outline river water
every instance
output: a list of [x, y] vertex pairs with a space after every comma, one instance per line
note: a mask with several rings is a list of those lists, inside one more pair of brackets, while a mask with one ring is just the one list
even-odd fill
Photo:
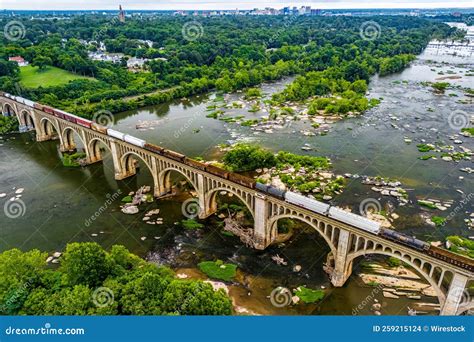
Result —
[[[237, 264], [239, 271], [236, 281], [230, 288], [231, 294], [241, 311], [262, 314], [348, 314], [368, 297], [376, 297], [382, 304], [382, 314], [406, 314], [413, 301], [405, 298], [388, 299], [373, 288], [363, 285], [358, 275], [358, 267], [343, 288], [332, 289], [322, 266], [329, 248], [315, 232], [301, 226], [286, 243], [260, 251], [248, 250], [237, 238], [223, 235], [216, 216], [205, 221], [206, 228], [200, 231], [185, 230], [177, 223], [183, 219], [181, 204], [188, 194], [153, 202], [140, 211], [159, 207], [163, 225], [147, 225], [142, 220], [143, 215], [125, 215], [120, 212], [120, 198], [142, 185], [152, 184], [150, 175], [143, 164], [136, 176], [119, 182], [114, 180], [112, 160], [106, 152], [103, 162], [83, 168], [66, 168], [62, 166], [57, 141], [36, 143], [33, 134], [3, 136], [0, 142], [0, 193], [7, 193], [0, 203], [4, 206], [18, 188], [25, 188], [20, 199], [24, 204], [19, 217], [0, 216], [0, 250], [19, 248], [25, 250], [36, 248], [50, 252], [61, 251], [69, 241], [96, 241], [107, 248], [115, 244], [122, 244], [135, 253], [167, 265], [194, 277], [204, 277], [195, 269], [198, 261], [219, 259]], [[208, 160], [217, 159], [222, 155], [217, 145], [242, 141], [255, 141], [274, 151], [284, 150], [301, 154], [324, 155], [331, 158], [335, 173], [377, 176], [398, 179], [409, 194], [409, 203], [401, 208], [393, 197], [382, 196], [361, 183], [361, 178], [348, 177], [345, 191], [333, 200], [334, 204], [352, 207], [355, 213], [363, 199], [374, 198], [385, 208], [390, 208], [401, 217], [393, 222], [395, 229], [429, 240], [441, 240], [451, 234], [473, 235], [464, 221], [473, 211], [472, 201], [462, 201], [474, 188], [473, 176], [459, 169], [473, 166], [472, 161], [421, 160], [415, 144], [441, 142], [454, 146], [452, 139], [459, 139], [465, 148], [474, 149], [474, 138], [456, 136], [461, 128], [452, 124], [452, 113], [472, 116], [472, 98], [466, 97], [461, 87], [474, 88], [474, 75], [474, 61], [472, 56], [455, 57], [438, 50], [427, 50], [403, 73], [370, 80], [370, 97], [382, 98], [381, 104], [360, 117], [343, 120], [330, 125], [328, 135], [304, 136], [299, 130], [310, 128], [309, 122], [299, 121], [268, 134], [254, 131], [250, 128], [206, 117], [207, 107], [217, 95], [211, 94], [117, 114], [113, 128], [194, 157], [199, 156]], [[279, 286], [294, 288], [301, 285], [325, 289], [327, 295], [320, 305], [273, 306], [268, 298], [273, 289]], [[416, 199], [434, 199], [454, 202], [446, 211], [420, 209]], [[460, 87], [447, 90], [443, 96], [435, 93], [421, 81], [435, 81], [447, 76], [456, 76], [444, 81]], [[443, 228], [431, 227], [420, 214], [446, 216], [460, 207]], [[263, 85], [262, 90], [268, 96], [282, 89], [291, 79]], [[268, 113], [250, 113], [245, 109], [231, 109], [230, 114], [258, 118]], [[288, 262], [288, 266], [279, 266], [270, 258], [277, 254]], [[227, 102], [241, 99], [242, 93], [226, 95]], [[364, 305], [358, 314], [371, 314], [370, 305]], [[315, 150], [304, 152], [300, 147], [309, 143]], [[301, 272], [292, 272], [294, 265], [301, 265]], [[424, 302], [435, 302], [434, 298], [422, 297]], [[137, 124], [144, 125], [147, 129], [137, 129]]]

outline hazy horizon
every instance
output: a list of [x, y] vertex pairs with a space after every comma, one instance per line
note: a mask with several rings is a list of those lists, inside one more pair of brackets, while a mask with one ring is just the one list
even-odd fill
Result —
[[32, 0], [28, 1], [16, 0], [2, 0], [0, 6], [0, 10], [117, 10], [120, 4], [126, 10], [233, 10], [237, 9], [244, 10], [269, 7], [278, 8], [289, 6], [310, 6], [314, 8], [325, 9], [413, 9], [474, 8], [472, 1], [458, 1], [454, 3], [447, 1], [425, 0], [410, 1], [402, 0], [371, 2], [373, 1], [366, 1], [336, 0], [323, 2], [317, 1], [307, 1], [299, 0], [295, 1], [273, 0], [254, 1], [246, 0], [241, 0], [231, 3], [220, 1], [192, 0], [168, 0], [163, 2], [150, 0], [106, 0], [102, 1], [90, 0], [85, 0], [79, 3], [73, 3], [63, 0], [54, 0], [44, 1]]

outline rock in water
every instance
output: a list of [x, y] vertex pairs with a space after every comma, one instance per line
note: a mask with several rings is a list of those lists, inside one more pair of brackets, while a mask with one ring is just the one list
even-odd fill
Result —
[[293, 267], [293, 271], [296, 272], [300, 272], [302, 267], [300, 265], [296, 265]]
[[133, 205], [129, 206], [125, 206], [120, 210], [125, 214], [137, 214], [139, 211], [138, 207]]

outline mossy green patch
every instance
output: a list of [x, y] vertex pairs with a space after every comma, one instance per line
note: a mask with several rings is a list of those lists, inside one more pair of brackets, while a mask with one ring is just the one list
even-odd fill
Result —
[[443, 226], [446, 222], [446, 218], [438, 216], [433, 216], [431, 219], [432, 222], [436, 224], [435, 225], [439, 227], [439, 226]]
[[224, 264], [222, 260], [218, 260], [216, 261], [205, 261], [198, 264], [199, 269], [209, 277], [215, 279], [223, 280], [226, 281], [230, 281], [234, 278], [236, 274], [237, 266], [233, 264]]
[[295, 295], [300, 298], [300, 300], [304, 302], [305, 303], [313, 303], [322, 300], [324, 297], [324, 291], [322, 290], [314, 290], [301, 286], [295, 291]]
[[86, 154], [82, 152], [76, 152], [78, 153], [68, 154], [63, 154], [62, 161], [63, 165], [66, 167], [80, 167], [81, 165], [79, 162], [80, 159], [84, 159], [86, 156]]
[[204, 225], [198, 222], [194, 219], [189, 219], [185, 220], [182, 220], [181, 223], [184, 228], [187, 229], [191, 230], [204, 228]]
[[123, 197], [121, 201], [125, 203], [128, 203], [132, 202], [133, 199], [132, 196], [128, 195], [124, 197]]

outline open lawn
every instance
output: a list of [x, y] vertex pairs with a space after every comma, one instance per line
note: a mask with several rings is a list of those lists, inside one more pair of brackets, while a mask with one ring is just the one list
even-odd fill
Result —
[[88, 77], [80, 76], [59, 68], [51, 66], [46, 67], [44, 70], [40, 71], [35, 67], [28, 65], [20, 68], [20, 81], [22, 85], [28, 88], [36, 88], [40, 86], [46, 87], [50, 86], [54, 86], [66, 84], [70, 81], [78, 79], [89, 79], [93, 80], [93, 78]]

